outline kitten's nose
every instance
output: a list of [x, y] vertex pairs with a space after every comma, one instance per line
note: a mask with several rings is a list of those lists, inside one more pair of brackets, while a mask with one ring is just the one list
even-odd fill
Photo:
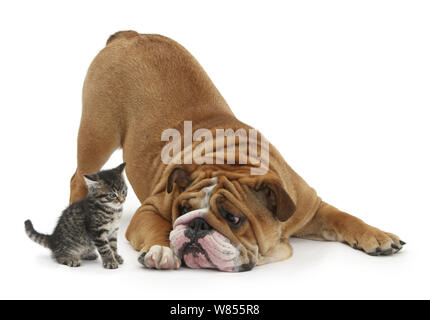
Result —
[[121, 196], [118, 198], [121, 203], [125, 201], [125, 197]]

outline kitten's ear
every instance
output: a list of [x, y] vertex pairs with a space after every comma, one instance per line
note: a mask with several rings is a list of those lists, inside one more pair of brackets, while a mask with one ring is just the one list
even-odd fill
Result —
[[97, 187], [98, 185], [99, 187], [99, 182], [96, 176], [94, 175], [84, 175], [83, 177], [87, 186], [88, 189]]
[[115, 168], [115, 170], [121, 173], [123, 172], [126, 165], [125, 161], [124, 163], [120, 164], [119, 166]]

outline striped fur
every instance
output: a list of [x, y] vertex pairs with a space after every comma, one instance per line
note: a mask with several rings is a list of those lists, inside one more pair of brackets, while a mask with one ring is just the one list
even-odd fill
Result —
[[49, 248], [49, 235], [42, 234], [36, 231], [33, 226], [31, 221], [27, 220], [26, 222], [25, 220], [25, 230], [29, 238], [40, 245], [46, 248]]
[[117, 251], [117, 234], [122, 213], [122, 206], [127, 194], [127, 187], [122, 175], [125, 163], [118, 167], [110, 170], [101, 171], [92, 175], [86, 175], [84, 179], [87, 183], [88, 193], [87, 197], [73, 203], [67, 208], [62, 213], [56, 227], [51, 235], [45, 235], [35, 231], [30, 220], [25, 221], [25, 230], [31, 240], [51, 250], [57, 262], [72, 267], [77, 267], [81, 265], [81, 260], [95, 260], [98, 252], [102, 259], [104, 268], [115, 269], [124, 261]]

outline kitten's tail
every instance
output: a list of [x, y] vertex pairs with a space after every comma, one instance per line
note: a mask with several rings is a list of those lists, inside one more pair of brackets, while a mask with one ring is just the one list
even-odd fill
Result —
[[27, 220], [26, 222], [25, 220], [25, 229], [26, 233], [30, 239], [37, 243], [46, 248], [49, 248], [49, 235], [42, 234], [36, 231], [33, 226], [31, 221]]

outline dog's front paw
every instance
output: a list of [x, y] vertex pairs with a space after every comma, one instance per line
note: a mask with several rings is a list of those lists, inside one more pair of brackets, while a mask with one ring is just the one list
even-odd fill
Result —
[[376, 228], [370, 227], [364, 233], [356, 235], [352, 238], [346, 240], [347, 243], [355, 249], [361, 250], [370, 255], [375, 256], [385, 256], [394, 254], [401, 250], [406, 243], [399, 239], [397, 235], [385, 232], [382, 231]]
[[153, 268], [162, 270], [173, 269], [178, 269], [181, 264], [181, 260], [174, 254], [173, 250], [168, 247], [157, 245], [153, 245], [148, 252], [141, 252], [140, 257], [139, 255], [138, 261], [143, 265], [148, 268]]

